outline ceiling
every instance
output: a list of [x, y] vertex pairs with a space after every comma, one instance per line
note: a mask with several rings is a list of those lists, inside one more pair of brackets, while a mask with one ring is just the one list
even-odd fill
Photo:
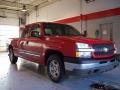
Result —
[[18, 11], [22, 10], [24, 4], [28, 10], [32, 10], [35, 6], [37, 6], [41, 7], [46, 6], [56, 1], [60, 1], [58, 0], [0, 0], [0, 9], [14, 10]]

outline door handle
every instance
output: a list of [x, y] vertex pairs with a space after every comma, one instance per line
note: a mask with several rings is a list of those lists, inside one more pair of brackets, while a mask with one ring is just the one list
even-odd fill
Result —
[[22, 46], [24, 45], [24, 41], [21, 41], [19, 45]]
[[25, 41], [21, 41], [19, 45], [22, 49], [23, 48], [24, 42]]
[[27, 44], [30, 42], [26, 41], [26, 45]]

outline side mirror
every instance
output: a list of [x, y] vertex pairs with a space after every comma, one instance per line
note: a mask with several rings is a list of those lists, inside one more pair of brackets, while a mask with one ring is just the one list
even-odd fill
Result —
[[31, 34], [32, 37], [40, 37], [40, 32], [36, 31], [32, 31]]

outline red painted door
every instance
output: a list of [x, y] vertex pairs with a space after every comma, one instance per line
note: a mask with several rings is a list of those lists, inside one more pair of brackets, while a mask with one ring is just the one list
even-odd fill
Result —
[[40, 25], [39, 24], [35, 24], [31, 26], [33, 27], [30, 28], [30, 35], [27, 39], [26, 37], [25, 44], [24, 48], [25, 50], [25, 54], [27, 55], [27, 59], [28, 58], [32, 61], [39, 63], [41, 63], [41, 59], [43, 58], [41, 58], [43, 54], [43, 41], [41, 37], [41, 32]]

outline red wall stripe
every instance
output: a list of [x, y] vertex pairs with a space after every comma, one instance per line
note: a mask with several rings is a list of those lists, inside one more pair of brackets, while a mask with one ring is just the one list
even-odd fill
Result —
[[84, 15], [77, 16], [68, 18], [61, 20], [56, 21], [54, 22], [61, 23], [65, 23], [63, 24], [68, 23], [79, 22], [81, 20], [87, 20], [100, 19], [101, 18], [113, 16], [120, 15], [120, 8], [113, 8], [115, 9], [111, 9], [103, 11], [92, 13]]
[[80, 21], [80, 16], [76, 16], [74, 17], [68, 18], [61, 20], [56, 21], [54, 22], [61, 23], [71, 23]]
[[89, 14], [86, 15], [87, 20], [97, 19], [107, 17], [113, 16], [120, 15], [120, 8], [114, 8], [116, 9], [104, 10], [106, 11], [97, 12]]

